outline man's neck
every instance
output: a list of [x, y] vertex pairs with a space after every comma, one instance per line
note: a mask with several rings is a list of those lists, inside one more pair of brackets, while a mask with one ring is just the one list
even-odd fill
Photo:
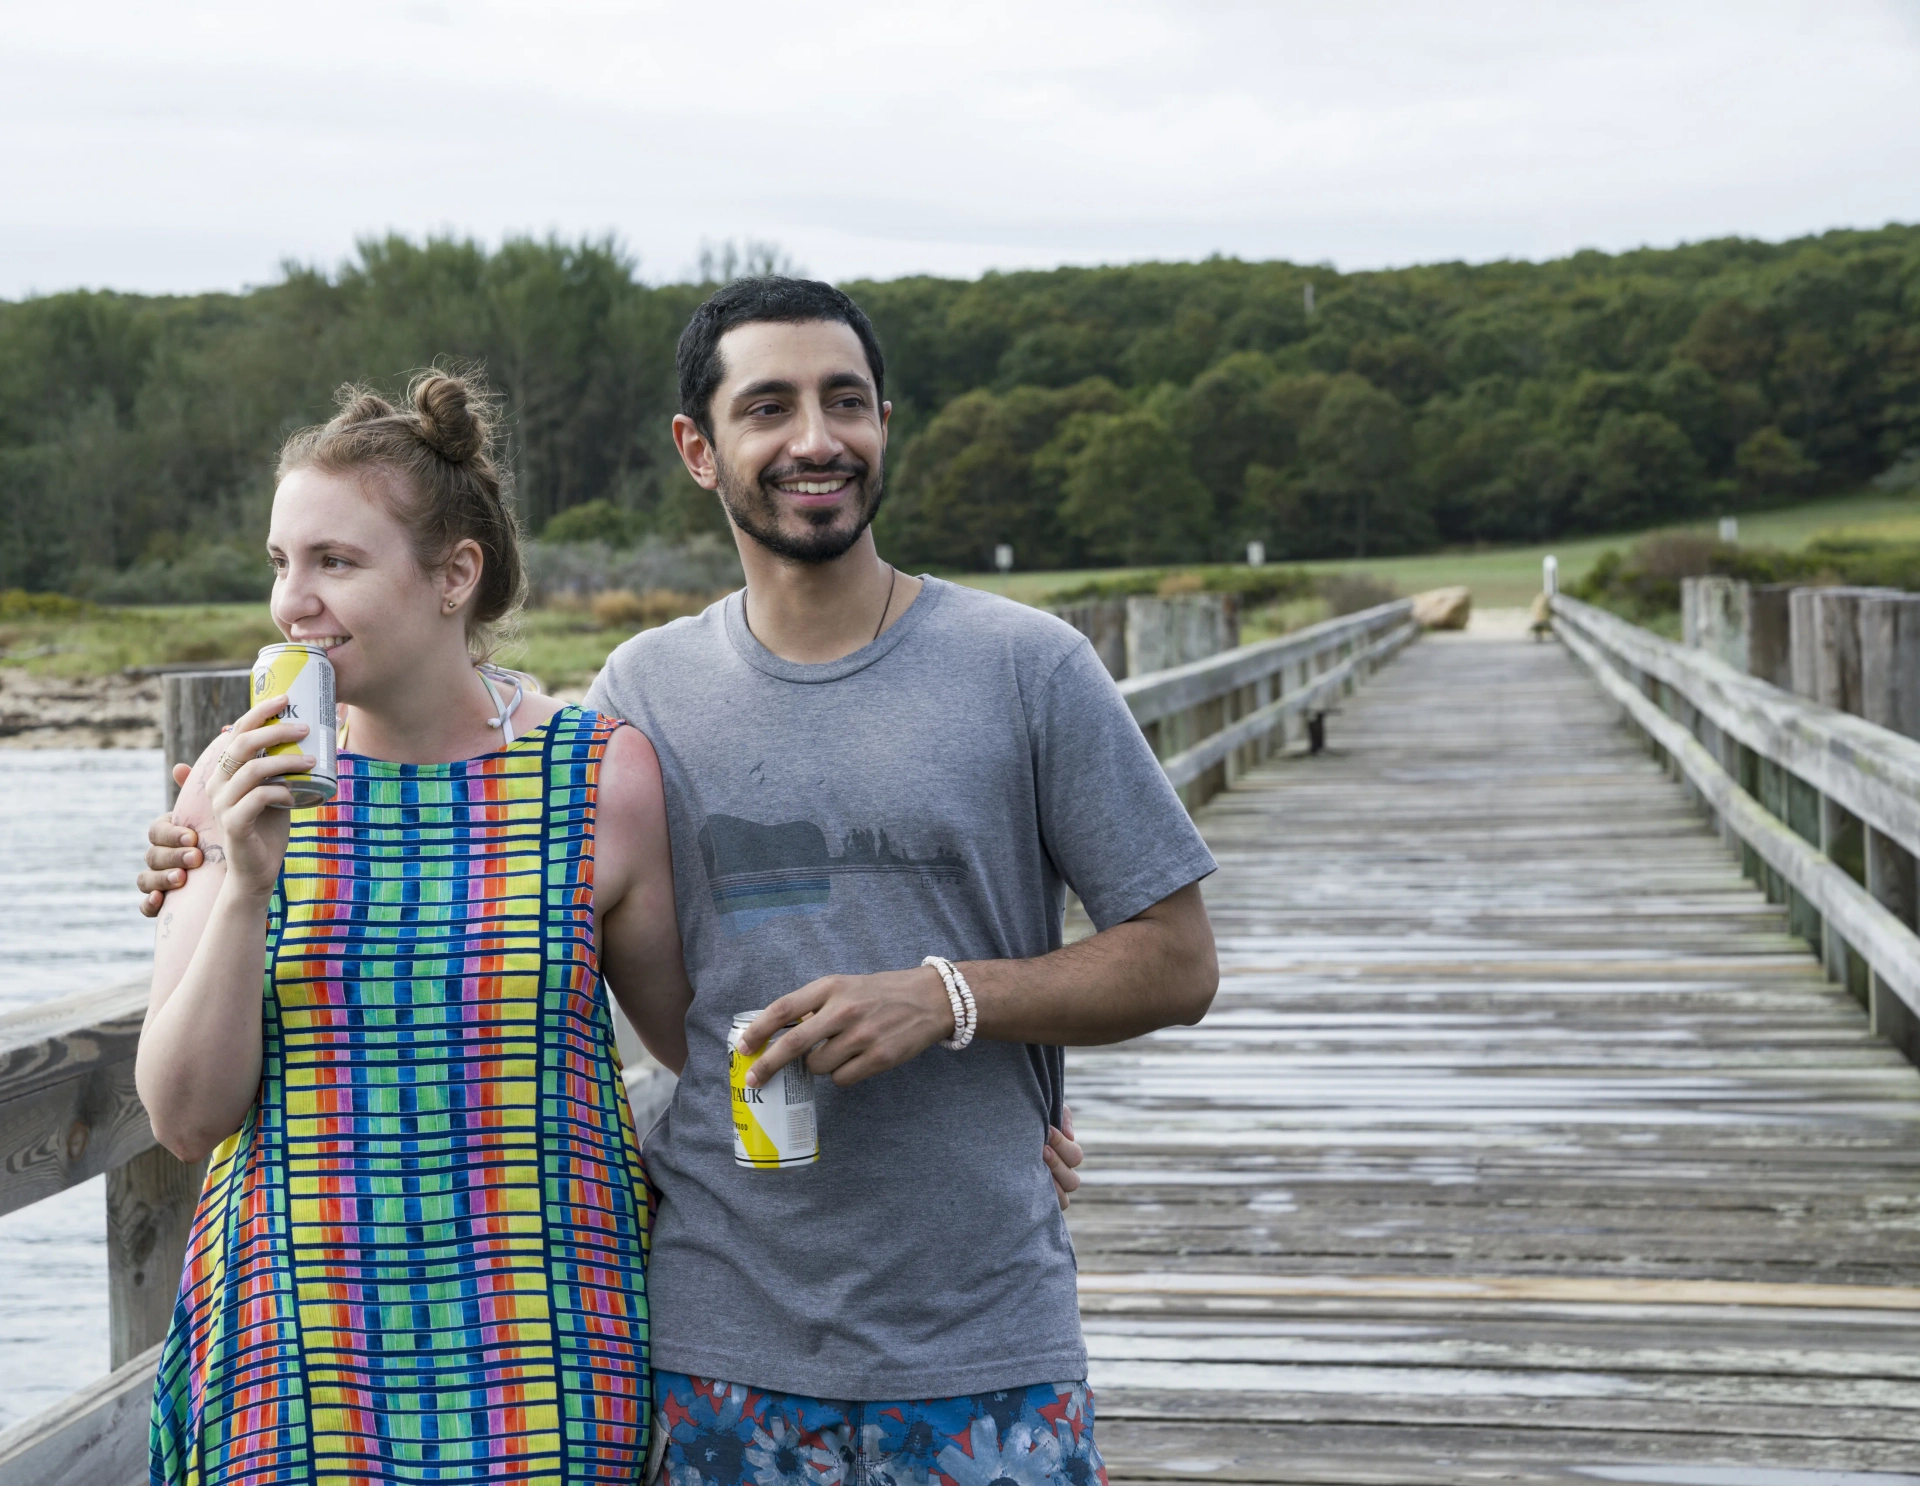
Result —
[[801, 563], [777, 556], [737, 529], [735, 535], [747, 581], [746, 616], [752, 633], [764, 647], [782, 659], [799, 664], [825, 664], [864, 648], [906, 611], [922, 586], [920, 580], [898, 573], [878, 555], [870, 529], [842, 556], [826, 563]]

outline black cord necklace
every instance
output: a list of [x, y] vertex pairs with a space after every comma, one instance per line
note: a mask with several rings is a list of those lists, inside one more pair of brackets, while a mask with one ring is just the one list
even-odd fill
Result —
[[897, 568], [890, 565], [890, 577], [886, 600], [880, 618], [873, 636], [869, 644], [876, 642], [884, 628], [886, 619], [891, 605], [891, 600], [897, 580], [898, 572]]

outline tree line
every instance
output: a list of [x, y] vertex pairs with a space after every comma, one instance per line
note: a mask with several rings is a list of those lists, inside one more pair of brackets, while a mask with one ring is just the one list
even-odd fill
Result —
[[[1399, 553], [1450, 543], [1530, 541], [1750, 508], [1859, 485], [1920, 444], [1920, 228], [1893, 226], [1772, 244], [1732, 239], [1613, 255], [1589, 251], [1546, 263], [1445, 264], [1375, 272], [1232, 260], [850, 283], [886, 346], [894, 422], [881, 535], [891, 556], [914, 565], [978, 569], [1006, 542], [1022, 568], [1231, 559], [1257, 538], [1276, 559]], [[530, 530], [555, 537], [680, 538], [721, 526], [714, 505], [681, 472], [666, 432], [675, 404], [672, 347], [706, 285], [650, 285], [611, 241], [369, 241], [338, 271], [290, 267], [277, 282], [243, 293], [164, 298], [81, 291], [0, 304], [0, 587], [75, 588], [195, 563], [204, 583], [255, 582], [274, 451], [287, 430], [325, 415], [340, 381], [392, 386], [429, 362], [481, 364], [505, 399], [520, 510]]]

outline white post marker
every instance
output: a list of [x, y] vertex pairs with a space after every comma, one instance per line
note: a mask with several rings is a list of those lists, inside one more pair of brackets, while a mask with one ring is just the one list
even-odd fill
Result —
[[1248, 542], [1246, 551], [1248, 567], [1257, 568], [1263, 566], [1266, 558], [1264, 543], [1258, 540]]
[[1543, 591], [1550, 596], [1558, 594], [1558, 569], [1557, 558], [1551, 554], [1543, 558]]
[[1724, 543], [1738, 543], [1738, 518], [1729, 516], [1725, 516], [1718, 519], [1718, 539]]
[[994, 564], [997, 570], [1002, 573], [1009, 572], [1013, 566], [1014, 556], [1013, 548], [1010, 544], [1000, 543], [994, 548]]

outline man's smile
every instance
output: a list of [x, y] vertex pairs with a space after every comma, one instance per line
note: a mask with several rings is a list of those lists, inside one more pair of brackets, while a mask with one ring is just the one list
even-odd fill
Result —
[[850, 488], [854, 482], [852, 476], [843, 474], [809, 479], [790, 479], [775, 482], [777, 490], [801, 504], [808, 505], [829, 503]]

